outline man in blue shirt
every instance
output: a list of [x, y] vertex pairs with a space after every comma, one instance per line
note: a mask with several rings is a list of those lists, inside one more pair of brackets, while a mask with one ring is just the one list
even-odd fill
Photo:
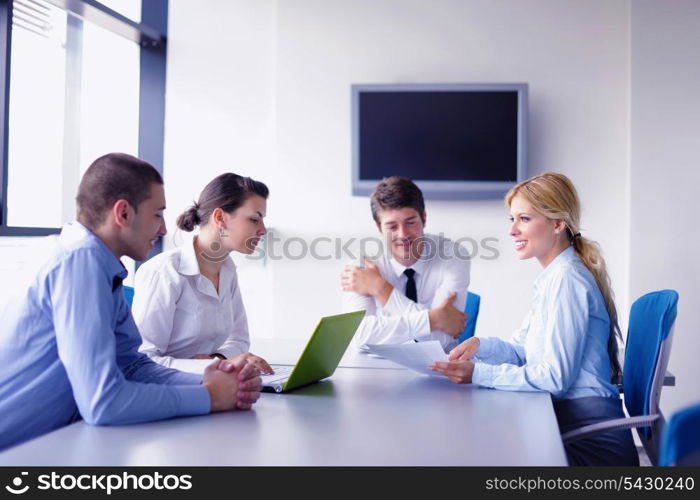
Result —
[[163, 213], [165, 202], [162, 177], [150, 164], [128, 155], [113, 153], [97, 159], [83, 175], [77, 197], [78, 219], [63, 228], [52, 256], [42, 267], [26, 291], [15, 304], [7, 304], [0, 318], [0, 450], [66, 425], [82, 417], [88, 424], [101, 425], [123, 424], [235, 409], [248, 409], [259, 398], [261, 387], [259, 372], [249, 363], [234, 365], [221, 360], [214, 361], [201, 377], [161, 366], [137, 351], [142, 340], [123, 295], [122, 281], [128, 274], [118, 258], [125, 255], [137, 260], [145, 260], [156, 241], [166, 233]]

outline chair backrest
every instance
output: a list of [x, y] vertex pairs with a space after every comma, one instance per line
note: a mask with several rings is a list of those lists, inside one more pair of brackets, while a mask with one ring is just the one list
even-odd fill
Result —
[[700, 466], [700, 403], [679, 411], [670, 417], [663, 430], [660, 449], [659, 465], [666, 466], [676, 465], [681, 466]]
[[133, 299], [135, 291], [133, 287], [127, 286], [123, 286], [123, 290], [124, 296], [128, 304], [131, 306], [133, 302]]
[[458, 339], [459, 343], [467, 339], [474, 336], [480, 305], [480, 297], [477, 293], [468, 292], [465, 308], [465, 312], [468, 316], [465, 329]]
[[660, 415], [653, 427], [638, 428], [637, 431], [650, 459], [655, 464], [659, 447], [660, 436], [664, 423], [659, 407], [659, 401], [664, 377], [668, 364], [673, 335], [673, 327], [677, 313], [678, 293], [672, 289], [648, 293], [636, 300], [631, 307], [628, 333], [625, 349], [625, 358], [623, 370], [624, 402], [630, 416], [651, 415]]

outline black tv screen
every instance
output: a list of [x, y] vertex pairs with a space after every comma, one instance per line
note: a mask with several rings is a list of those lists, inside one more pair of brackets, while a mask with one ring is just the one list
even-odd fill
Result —
[[527, 84], [445, 84], [439, 85], [353, 85], [353, 194], [362, 195], [369, 194], [380, 179], [394, 175], [409, 177], [418, 183], [427, 198], [459, 199], [500, 197], [514, 184], [525, 178], [525, 120], [527, 93]]

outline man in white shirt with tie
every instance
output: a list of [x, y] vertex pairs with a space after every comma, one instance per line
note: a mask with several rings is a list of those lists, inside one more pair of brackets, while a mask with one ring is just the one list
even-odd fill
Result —
[[464, 329], [467, 317], [464, 310], [469, 282], [470, 261], [468, 252], [458, 244], [444, 237], [424, 233], [426, 215], [422, 191], [408, 178], [390, 177], [381, 181], [375, 189], [370, 200], [373, 217], [385, 240], [384, 253], [373, 262], [365, 258], [364, 267], [346, 266], [341, 276], [344, 312], [365, 309], [367, 313], [353, 339], [353, 346], [361, 350], [368, 344], [397, 344], [438, 339], [446, 353], [457, 345], [457, 339]]

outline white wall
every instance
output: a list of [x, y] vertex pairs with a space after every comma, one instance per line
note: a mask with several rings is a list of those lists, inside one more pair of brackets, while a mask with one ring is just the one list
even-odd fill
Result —
[[[276, 21], [276, 2], [272, 0], [210, 0], [198, 2], [175, 0], [170, 2], [167, 78], [164, 168], [168, 209], [166, 213], [169, 232], [166, 239], [166, 248], [185, 242], [189, 235], [176, 229], [175, 220], [198, 196], [205, 184], [220, 173], [231, 171], [267, 181], [276, 163], [275, 136], [275, 97], [274, 88]], [[253, 334], [271, 336], [273, 327], [272, 302], [272, 268], [237, 259]]]
[[700, 375], [700, 321], [696, 309], [700, 303], [700, 262], [697, 256], [700, 240], [697, 229], [697, 193], [700, 184], [700, 2], [693, 0], [666, 2], [650, 0], [637, 0], [632, 3], [631, 98], [631, 159], [630, 294], [633, 298], [655, 289], [670, 288], [677, 290], [680, 296], [674, 341], [669, 368], [678, 378], [678, 387], [663, 389], [662, 408], [666, 415], [681, 406], [700, 401], [700, 390], [697, 385]]
[[[286, 236], [347, 238], [376, 235], [366, 199], [350, 197], [350, 84], [380, 82], [527, 82], [530, 86], [530, 173], [556, 170], [572, 176], [584, 201], [583, 232], [602, 242], [622, 307], [626, 309], [626, 240], [619, 235], [627, 231], [628, 75], [629, 12], [627, 2], [536, 0], [521, 1], [461, 0], [420, 1], [376, 0], [218, 1], [190, 2], [174, 0], [171, 5], [166, 141], [166, 184], [171, 220], [210, 178], [225, 170], [247, 173], [269, 184], [268, 222]], [[499, 237], [500, 258], [489, 261], [476, 258], [472, 266], [472, 289], [483, 296], [479, 333], [507, 337], [527, 311], [531, 285], [539, 269], [534, 262], [516, 262], [507, 235], [507, 215], [500, 200], [473, 202], [428, 202], [428, 230], [454, 237]], [[306, 336], [319, 315], [336, 313], [340, 304], [339, 271], [348, 258], [268, 262], [267, 267], [244, 265], [250, 280], [243, 283], [253, 336]], [[620, 224], [609, 224], [612, 215]]]

